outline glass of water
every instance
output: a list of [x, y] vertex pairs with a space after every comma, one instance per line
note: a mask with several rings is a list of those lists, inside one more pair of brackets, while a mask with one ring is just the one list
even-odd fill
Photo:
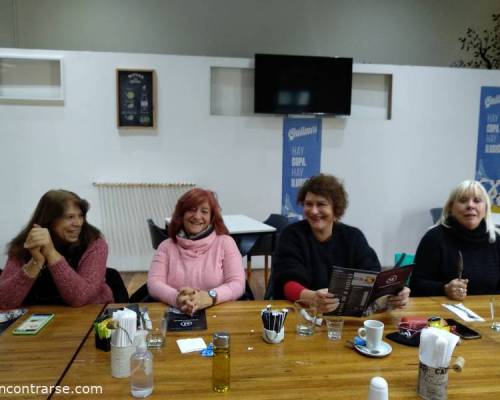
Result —
[[159, 328], [154, 328], [149, 331], [149, 332], [146, 339], [147, 341], [147, 347], [151, 349], [152, 348], [160, 348], [164, 346], [165, 341], [165, 337], [161, 329]]
[[147, 344], [148, 348], [152, 349], [156, 348], [160, 348], [164, 346], [166, 339], [167, 325], [168, 313], [168, 309], [160, 320], [160, 322], [157, 328], [153, 328], [150, 330], [146, 340], [147, 340]]
[[340, 340], [342, 336], [342, 332], [344, 324], [344, 320], [342, 318], [336, 317], [327, 317], [329, 318], [325, 318], [327, 329], [327, 333], [328, 339], [333, 340]]
[[317, 317], [317, 308], [314, 303], [303, 300], [299, 300], [294, 303], [296, 312], [296, 319], [297, 323], [296, 328], [296, 334], [303, 336], [310, 336], [314, 334], [316, 321]]
[[492, 330], [500, 332], [500, 300], [496, 300], [495, 296], [492, 296], [490, 300], [490, 310], [492, 323], [491, 328]]

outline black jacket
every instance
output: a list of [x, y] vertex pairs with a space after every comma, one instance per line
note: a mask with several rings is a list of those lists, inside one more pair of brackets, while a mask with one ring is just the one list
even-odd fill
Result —
[[284, 299], [283, 286], [290, 281], [295, 281], [312, 290], [318, 290], [329, 286], [331, 275], [331, 269], [332, 265], [348, 268], [362, 269], [380, 271], [380, 263], [375, 252], [368, 244], [362, 232], [358, 229], [342, 223], [334, 223], [332, 237], [325, 242], [319, 242], [314, 236], [308, 222], [304, 220], [287, 226], [282, 233], [275, 253], [273, 257], [273, 265], [274, 299]]
[[473, 232], [460, 225], [454, 218], [450, 218], [446, 221], [450, 228], [440, 225], [429, 230], [421, 240], [416, 252], [415, 265], [410, 284], [412, 296], [420, 296], [445, 295], [444, 285], [458, 277], [459, 250], [462, 254], [464, 267], [462, 278], [469, 279], [467, 290], [468, 295], [500, 293], [500, 238], [498, 234], [494, 243], [489, 242], [484, 221]]

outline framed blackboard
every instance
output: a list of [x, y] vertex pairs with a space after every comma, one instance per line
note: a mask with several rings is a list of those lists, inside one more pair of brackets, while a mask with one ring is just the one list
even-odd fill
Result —
[[117, 69], [117, 124], [119, 128], [124, 127], [155, 128], [154, 101], [154, 70], [139, 70]]

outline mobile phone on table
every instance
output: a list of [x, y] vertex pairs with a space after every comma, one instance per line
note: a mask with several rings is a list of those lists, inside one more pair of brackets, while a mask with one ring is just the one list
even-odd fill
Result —
[[462, 338], [467, 340], [470, 339], [477, 339], [481, 338], [481, 335], [477, 332], [470, 328], [453, 319], [446, 319], [448, 325], [454, 325], [456, 328], [456, 334]]
[[25, 321], [15, 329], [13, 331], [13, 335], [35, 335], [48, 323], [54, 318], [54, 314], [44, 313], [36, 313], [38, 314], [33, 314]]

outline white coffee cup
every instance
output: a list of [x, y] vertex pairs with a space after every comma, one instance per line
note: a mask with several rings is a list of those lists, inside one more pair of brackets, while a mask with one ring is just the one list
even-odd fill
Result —
[[358, 329], [358, 336], [359, 336], [366, 341], [366, 348], [370, 350], [379, 350], [381, 345], [382, 341], [384, 326], [382, 322], [375, 320], [365, 320], [362, 327]]

